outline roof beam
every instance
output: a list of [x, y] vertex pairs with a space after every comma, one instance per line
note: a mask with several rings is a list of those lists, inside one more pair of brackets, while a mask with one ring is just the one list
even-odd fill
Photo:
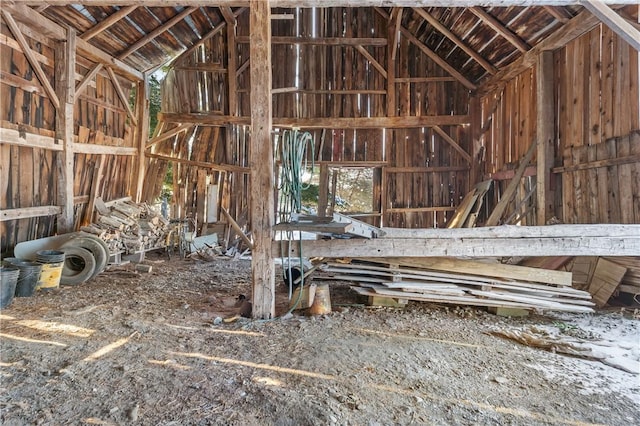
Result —
[[149, 33], [130, 46], [118, 55], [118, 59], [122, 60], [137, 50], [174, 26], [199, 8], [198, 6], [191, 6], [179, 13], [162, 25]]
[[479, 7], [470, 7], [468, 10], [508, 41], [515, 47], [523, 53], [530, 50], [530, 46], [518, 36], [506, 27], [499, 21], [483, 9]]
[[[505, 7], [512, 6], [542, 6], [546, 5], [565, 6], [578, 4], [578, 0], [451, 0], [270, 0], [271, 8], [320, 7], [365, 7], [369, 6], [390, 7], [458, 7], [491, 6]], [[152, 7], [201, 6], [205, 7], [216, 6], [249, 6], [249, 0], [109, 0], [109, 6], [123, 6], [134, 5]], [[90, 6], [104, 6], [106, 0], [47, 0], [46, 3], [50, 6], [64, 6], [74, 4], [78, 4]], [[40, 6], [43, 1], [25, 0], [11, 0], [11, 3]], [[603, 0], [609, 4], [619, 4], [622, 0]]]
[[[19, 1], [14, 4], [3, 4], [1, 10], [11, 12], [14, 18], [32, 28], [36, 29], [44, 35], [55, 40], [65, 40], [67, 36], [66, 29], [30, 8], [25, 5], [25, 1]], [[77, 38], [76, 43], [77, 50], [82, 56], [95, 62], [99, 62], [107, 66], [115, 67], [119, 73], [129, 78], [137, 80], [143, 80], [143, 74], [139, 71], [127, 64], [126, 64], [80, 38]]]
[[84, 40], [87, 41], [104, 31], [113, 25], [117, 22], [125, 17], [130, 13], [137, 9], [138, 5], [130, 5], [132, 6], [123, 7], [83, 33], [80, 37]]
[[497, 68], [487, 61], [477, 52], [469, 46], [439, 21], [425, 10], [421, 8], [414, 8], [414, 11], [440, 32], [448, 38], [462, 50], [465, 52], [488, 72], [491, 74], [495, 74], [497, 72]]
[[601, 21], [610, 28], [634, 48], [638, 51], [640, 51], [640, 31], [637, 29], [600, 0], [587, 0], [580, 3]]
[[[443, 59], [414, 36], [409, 30], [402, 26], [400, 26], [400, 30], [407, 39], [418, 47], [418, 48], [452, 76], [458, 80], [462, 84], [470, 90], [475, 90], [476, 86], [463, 75], [450, 65]], [[389, 15], [383, 9], [376, 7], [375, 10], [386, 19], [389, 19]]]
[[[333, 45], [337, 46], [358, 45], [386, 46], [388, 42], [386, 38], [368, 38], [330, 37], [324, 38], [302, 37], [280, 36], [273, 36], [271, 42], [273, 44], [289, 44], [312, 45]], [[237, 39], [238, 43], [245, 44], [249, 44], [249, 36], [239, 36]]]
[[522, 72], [532, 67], [536, 64], [540, 52], [547, 50], [556, 50], [591, 30], [599, 24], [599, 20], [590, 12], [585, 10], [580, 13], [550, 36], [543, 40], [508, 66], [501, 69], [498, 73], [487, 80], [482, 84], [479, 90], [480, 95], [496, 90]]
[[551, 15], [557, 20], [563, 24], [567, 23], [573, 16], [565, 9], [561, 7], [547, 6], [543, 6], [544, 10], [548, 12]]

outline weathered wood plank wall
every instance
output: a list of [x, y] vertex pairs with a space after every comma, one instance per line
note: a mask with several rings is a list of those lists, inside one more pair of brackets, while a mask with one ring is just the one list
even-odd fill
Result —
[[[640, 202], [638, 146], [638, 130], [640, 126], [639, 100], [638, 53], [608, 28], [600, 25], [590, 32], [576, 39], [554, 52], [554, 73], [556, 116], [555, 166], [552, 178], [557, 189], [556, 216], [565, 223], [640, 223]], [[505, 176], [504, 171], [512, 169], [531, 143], [535, 141], [536, 129], [536, 70], [532, 68], [522, 73], [502, 88], [481, 98], [482, 112], [480, 140], [485, 150], [485, 176], [494, 174]], [[535, 182], [535, 177], [527, 174], [522, 180], [515, 203], [525, 197]], [[508, 181], [499, 181], [493, 195], [493, 204]], [[522, 224], [535, 224], [533, 215], [527, 215]], [[527, 201], [530, 212], [535, 208], [535, 196]]]
[[[58, 198], [56, 161], [55, 130], [55, 109], [14, 36], [3, 21], [0, 28], [0, 127], [4, 129], [0, 143], [0, 210], [56, 205]], [[78, 93], [74, 114], [74, 129], [76, 148], [74, 171], [75, 219], [76, 227], [91, 220], [90, 201], [99, 195], [106, 200], [132, 195], [134, 180], [134, 157], [130, 155], [110, 155], [106, 147], [133, 148], [134, 127], [108, 73], [103, 69]], [[17, 242], [48, 236], [56, 232], [56, 215], [0, 221], [0, 248], [3, 254], [9, 253]], [[55, 41], [46, 37], [35, 29], [20, 25], [21, 30], [51, 84], [54, 84], [55, 57], [54, 52]], [[76, 66], [76, 88], [95, 64], [78, 55]], [[44, 138], [48, 148], [24, 146], [22, 139]], [[128, 98], [132, 82], [120, 79], [119, 83]]]

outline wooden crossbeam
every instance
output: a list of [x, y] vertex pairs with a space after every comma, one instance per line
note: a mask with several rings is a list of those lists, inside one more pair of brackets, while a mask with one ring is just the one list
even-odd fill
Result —
[[1, 12], [3, 17], [9, 28], [20, 45], [21, 48], [38, 79], [45, 90], [49, 99], [57, 110], [60, 108], [60, 101], [53, 86], [44, 72], [40, 64], [13, 17], [4, 7]]
[[124, 105], [126, 109], [128, 115], [134, 125], [137, 125], [137, 119], [130, 106], [129, 101], [122, 88], [112, 68], [106, 67], [108, 73], [113, 85], [120, 100]]
[[[387, 38], [381, 38], [331, 37], [322, 38], [300, 37], [278, 36], [272, 38], [272, 44], [285, 44], [314, 45], [353, 46], [362, 45], [383, 46], [387, 46]], [[238, 43], [243, 44], [249, 44], [249, 36], [239, 36], [237, 39]]]
[[38, 207], [19, 208], [0, 210], [0, 222], [21, 219], [44, 216], [50, 216], [57, 215], [61, 213], [61, 207], [57, 206], [40, 206]]
[[523, 53], [527, 51], [531, 48], [526, 42], [506, 27], [499, 21], [480, 7], [472, 7], [467, 9], [487, 25], [508, 41], [515, 47]]
[[151, 153], [146, 152], [145, 156], [148, 158], [154, 158], [167, 161], [198, 167], [205, 168], [218, 171], [229, 172], [235, 172], [248, 174], [250, 172], [250, 168], [225, 164], [217, 164], [208, 162], [196, 161], [188, 160], [164, 155]]
[[433, 16], [425, 10], [421, 8], [414, 8], [414, 11], [440, 32], [452, 41], [457, 46], [466, 53], [489, 73], [494, 75], [498, 69], [486, 60], [477, 52], [469, 46]]
[[77, 99], [84, 90], [103, 67], [104, 64], [98, 63], [86, 74], [80, 84], [76, 87], [75, 92], [75, 98]]
[[118, 59], [122, 60], [137, 50], [174, 26], [200, 7], [195, 6], [187, 8], [170, 19], [165, 23], [137, 41], [130, 46], [118, 55]]
[[132, 5], [123, 7], [89, 29], [82, 34], [80, 38], [87, 41], [104, 31], [125, 17], [139, 7], [136, 5]]
[[177, 127], [168, 131], [168, 132], [159, 135], [147, 141], [144, 148], [149, 148], [154, 145], [158, 143], [173, 137], [184, 131], [186, 131], [194, 125], [191, 123], [187, 123], [185, 124], [181, 124]]
[[[575, 0], [452, 0], [320, 0], [270, 0], [271, 8], [346, 7], [363, 7], [383, 5], [389, 7], [412, 7], [417, 6], [426, 7], [430, 6], [437, 7], [467, 7], [494, 4], [501, 7], [516, 6], [529, 6], [560, 5], [569, 6], [577, 4]], [[124, 6], [134, 4], [150, 7], [202, 6], [220, 5], [239, 6], [249, 6], [250, 0], [192, 0], [111, 0], [107, 3], [116, 6]], [[64, 6], [74, 4], [79, 4], [93, 6], [104, 6], [106, 0], [45, 0], [49, 6]], [[33, 4], [39, 2], [32, 0], [11, 0], [12, 3]], [[605, 0], [612, 4], [621, 3], [621, 0]]]
[[[460, 125], [469, 124], [471, 118], [467, 115], [439, 115], [435, 116], [407, 116], [377, 117], [338, 118], [328, 117], [302, 118], [273, 117], [273, 127], [285, 128], [318, 129], [370, 129], [383, 128], [387, 129], [400, 128], [416, 128], [437, 126]], [[192, 123], [205, 126], [225, 126], [229, 124], [250, 124], [250, 117], [244, 116], [227, 116], [210, 114], [184, 113], [160, 113], [158, 117], [167, 122], [180, 123]]]

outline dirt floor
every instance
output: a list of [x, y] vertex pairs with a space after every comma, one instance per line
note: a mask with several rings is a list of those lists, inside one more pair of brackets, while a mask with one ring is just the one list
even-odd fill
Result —
[[[586, 316], [531, 316], [524, 318], [499, 318], [480, 309], [412, 303], [403, 309], [363, 307], [346, 283], [330, 283], [333, 313], [315, 317], [297, 315], [271, 321], [219, 321], [236, 313], [236, 297], [250, 294], [250, 262], [222, 259], [211, 262], [172, 260], [153, 254], [145, 261], [154, 268], [150, 274], [136, 274], [129, 265], [110, 269], [85, 284], [17, 299], [1, 312], [0, 421], [3, 425], [143, 424], [148, 425], [388, 425], [430, 424], [435, 425], [640, 424], [640, 376], [594, 361], [585, 360], [536, 349], [488, 334], [491, 329], [530, 326], [551, 327], [568, 334], [600, 339], [593, 332], [579, 328], [581, 323], [604, 324], [604, 332], [628, 337], [632, 343], [626, 355], [639, 360], [640, 322], [632, 310], [617, 310]], [[279, 284], [278, 314], [287, 310], [286, 288]]]

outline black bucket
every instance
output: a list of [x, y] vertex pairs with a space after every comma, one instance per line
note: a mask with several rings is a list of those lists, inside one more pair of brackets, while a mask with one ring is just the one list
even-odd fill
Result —
[[36, 289], [40, 276], [42, 268], [42, 264], [25, 260], [16, 259], [9, 262], [20, 270], [20, 274], [16, 285], [15, 296], [20, 297], [29, 297], [33, 295]]
[[13, 266], [0, 266], [0, 310], [10, 305], [14, 297], [17, 281], [20, 273], [19, 269]]
[[36, 262], [42, 265], [41, 271], [37, 287], [37, 289], [46, 290], [57, 289], [59, 286], [65, 259], [65, 252], [54, 250], [43, 250], [36, 253]]

